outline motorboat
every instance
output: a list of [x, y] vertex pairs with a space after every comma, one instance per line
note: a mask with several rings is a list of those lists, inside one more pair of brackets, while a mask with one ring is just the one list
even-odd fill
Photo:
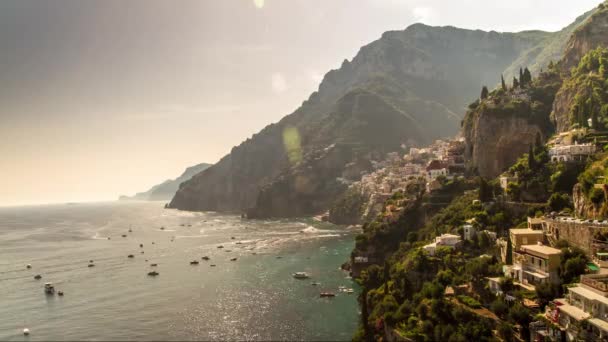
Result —
[[134, 255], [133, 254], [129, 254], [128, 257], [129, 258], [134, 258]]
[[164, 225], [163, 227], [160, 227], [160, 230], [165, 230], [165, 229]]
[[31, 269], [32, 268], [31, 264], [27, 264], [26, 267], [27, 269]]
[[143, 244], [138, 245], [141, 247], [139, 248], [143, 248]]
[[157, 263], [153, 263], [149, 265], [152, 267], [156, 267], [159, 265]]
[[52, 283], [48, 282], [44, 284], [44, 290], [46, 294], [54, 294], [55, 290], [55, 289]]
[[321, 284], [317, 282], [312, 282], [311, 285], [314, 286], [318, 286]]
[[123, 238], [126, 238], [127, 236], [128, 235], [125, 234], [121, 235]]
[[304, 272], [297, 272], [293, 274], [293, 277], [297, 279], [306, 279], [310, 277], [308, 273]]
[[236, 256], [235, 258], [231, 258], [230, 261], [237, 261], [237, 260]]
[[149, 271], [147, 275], [150, 276], [158, 276], [159, 274], [159, 272], [153, 271], [150, 272]]
[[204, 256], [200, 259], [208, 261], [209, 260], [211, 259], [207, 256]]
[[354, 289], [350, 288], [348, 288], [343, 291], [348, 294], [352, 294], [354, 293]]
[[23, 331], [23, 335], [25, 336], [29, 336], [30, 332], [31, 331], [27, 328], [24, 328]]
[[198, 261], [194, 260], [195, 261], [191, 261], [190, 264], [191, 265], [197, 265], [200, 263]]
[[220, 245], [216, 247], [219, 249], [221, 249], [225, 247], [221, 245]]
[[42, 278], [42, 276], [38, 274], [39, 275], [34, 276], [34, 279], [38, 280]]
[[96, 265], [92, 263], [89, 263], [88, 265], [89, 269], [90, 267], [94, 267]]
[[330, 292], [321, 292], [320, 295], [321, 298], [333, 297], [337, 296], [334, 293]]
[[58, 296], [63, 296], [64, 295], [63, 291], [59, 291], [57, 292]]
[[210, 267], [216, 267], [216, 265], [215, 264], [211, 264]]

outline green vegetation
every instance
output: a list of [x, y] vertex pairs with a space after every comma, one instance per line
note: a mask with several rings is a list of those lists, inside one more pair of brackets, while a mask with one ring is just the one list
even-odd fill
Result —
[[603, 129], [608, 123], [608, 49], [599, 47], [585, 55], [579, 63], [577, 67], [572, 70], [570, 78], [564, 82], [563, 91], [571, 93], [575, 96], [570, 107], [570, 118], [572, 124], [577, 124], [581, 127], [589, 127], [588, 119], [591, 119], [593, 129]]

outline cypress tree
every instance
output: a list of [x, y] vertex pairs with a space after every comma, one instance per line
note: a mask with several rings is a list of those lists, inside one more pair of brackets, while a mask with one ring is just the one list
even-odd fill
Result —
[[542, 140], [540, 134], [541, 133], [537, 133], [536, 135], [535, 144], [535, 152], [539, 152], [542, 147]]
[[513, 79], [513, 86], [514, 90], [515, 88], [519, 88], [519, 82], [515, 76]]
[[484, 85], [482, 88], [481, 94], [480, 98], [482, 99], [480, 100], [483, 100], [487, 98], [489, 94], [488, 88]]
[[525, 70], [524, 68], [524, 73], [523, 75], [525, 82], [526, 85], [530, 85], [532, 82], [532, 74], [528, 68], [526, 68]]
[[507, 89], [505, 81], [503, 76], [501, 73], [501, 86], [504, 91], [507, 91]]
[[597, 111], [595, 110], [593, 110], [591, 120], [592, 118], [592, 128], [597, 130], [598, 128], [599, 130], [599, 123], [597, 115]]
[[529, 146], [528, 161], [528, 166], [530, 170], [535, 170], [536, 166], [536, 161], [534, 155], [533, 146], [531, 145]]
[[509, 237], [507, 237], [506, 257], [505, 263], [508, 265], [512, 265], [513, 262], [512, 257], [512, 244], [510, 239], [510, 235]]
[[522, 84], [523, 82], [522, 83], [523, 79], [523, 70], [520, 66], [519, 73], [519, 83]]

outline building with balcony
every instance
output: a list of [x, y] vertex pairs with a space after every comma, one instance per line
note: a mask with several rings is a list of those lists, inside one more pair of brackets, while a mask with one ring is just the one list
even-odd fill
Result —
[[434, 256], [437, 248], [443, 246], [443, 247], [454, 248], [458, 247], [461, 243], [461, 238], [459, 235], [447, 234], [443, 234], [435, 238], [435, 242], [429, 244], [422, 247], [429, 255]]
[[557, 145], [553, 147], [549, 150], [549, 156], [552, 162], [568, 162], [585, 161], [588, 156], [593, 154], [596, 150], [596, 146], [590, 143], [586, 144], [578, 144], [576, 143], [572, 145]]
[[514, 276], [521, 284], [536, 285], [550, 283], [558, 283], [560, 280], [558, 272], [560, 266], [561, 250], [540, 244], [532, 245], [523, 245], [518, 252], [518, 258], [514, 263], [520, 266], [519, 270]]

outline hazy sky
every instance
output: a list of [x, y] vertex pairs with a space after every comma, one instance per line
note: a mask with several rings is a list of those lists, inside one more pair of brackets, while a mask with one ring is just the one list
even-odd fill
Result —
[[201, 162], [216, 162], [233, 147], [268, 124], [293, 111], [317, 86], [325, 72], [340, 65], [344, 58], [351, 59], [361, 46], [379, 38], [383, 31], [403, 29], [414, 22], [502, 31], [516, 31], [530, 29], [558, 30], [598, 4], [598, 0], [512, 0], [506, 1], [462, 0], [165, 0], [0, 0], [0, 205], [114, 199], [120, 194], [131, 194], [167, 179], [177, 177], [185, 167]]

